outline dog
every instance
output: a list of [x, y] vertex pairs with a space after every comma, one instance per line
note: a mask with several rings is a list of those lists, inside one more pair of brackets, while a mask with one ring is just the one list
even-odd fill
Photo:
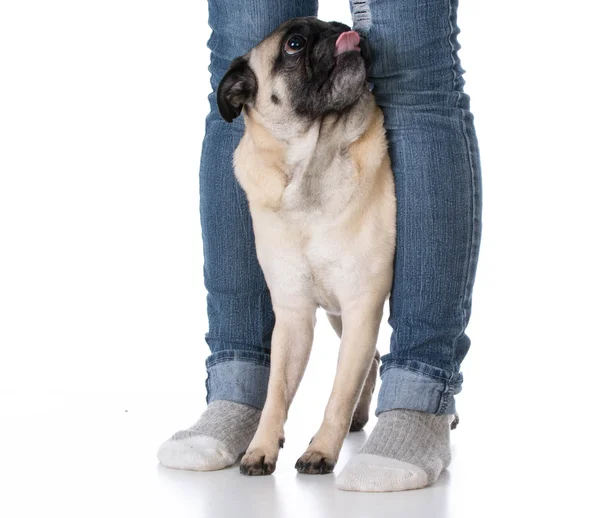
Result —
[[246, 54], [234, 60], [217, 88], [217, 103], [222, 117], [230, 123], [243, 112], [245, 132], [234, 154], [234, 172], [248, 200], [255, 238], [257, 256], [270, 292], [275, 318], [271, 349], [271, 368], [265, 405], [254, 437], [240, 463], [240, 472], [249, 475], [266, 475], [274, 472], [280, 447], [284, 444], [284, 425], [290, 405], [304, 373], [312, 346], [317, 307], [323, 308], [341, 343], [333, 389], [320, 428], [295, 466], [300, 473], [321, 474], [332, 472], [349, 429], [360, 430], [366, 422], [379, 364], [376, 342], [384, 305], [391, 288], [395, 245], [396, 197], [382, 114], [370, 90], [367, 77], [371, 56], [366, 38], [342, 24], [309, 17], [287, 21]]

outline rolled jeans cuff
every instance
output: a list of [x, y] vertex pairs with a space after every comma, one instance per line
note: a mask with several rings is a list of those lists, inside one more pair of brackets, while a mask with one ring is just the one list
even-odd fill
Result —
[[206, 383], [207, 403], [218, 400], [225, 400], [247, 405], [262, 409], [266, 399], [270, 368], [270, 358], [268, 354], [255, 351], [241, 350], [229, 350], [214, 353], [206, 360], [207, 376]]
[[[454, 414], [456, 410], [454, 396], [461, 391], [462, 383], [462, 377], [461, 373], [453, 374], [448, 374], [415, 361], [409, 361], [396, 365], [383, 365], [381, 374], [382, 382], [379, 394], [376, 415], [389, 410], [398, 409], [416, 410], [434, 414]], [[432, 371], [426, 374], [422, 371]]]

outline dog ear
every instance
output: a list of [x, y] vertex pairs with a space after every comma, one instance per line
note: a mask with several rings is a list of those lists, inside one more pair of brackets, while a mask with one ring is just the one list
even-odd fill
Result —
[[250, 67], [248, 61], [245, 57], [238, 57], [232, 63], [219, 85], [217, 91], [217, 102], [220, 114], [229, 123], [239, 116], [244, 105], [254, 101], [257, 89], [257, 82], [256, 77]]

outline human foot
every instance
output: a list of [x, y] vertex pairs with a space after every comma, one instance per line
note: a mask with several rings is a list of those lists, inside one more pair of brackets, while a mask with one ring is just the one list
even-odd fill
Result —
[[235, 463], [240, 454], [246, 450], [257, 428], [261, 412], [257, 408], [229, 401], [219, 400], [210, 403], [196, 424], [188, 429], [177, 432], [167, 441], [160, 446], [157, 456], [161, 464], [168, 468], [203, 471], [209, 471], [222, 469]]
[[397, 409], [381, 413], [374, 429], [369, 438], [358, 454], [351, 458], [336, 480], [336, 486], [341, 490], [371, 492], [398, 491], [422, 488], [434, 483], [443, 469], [450, 464], [449, 417], [445, 415], [437, 415], [411, 410]]

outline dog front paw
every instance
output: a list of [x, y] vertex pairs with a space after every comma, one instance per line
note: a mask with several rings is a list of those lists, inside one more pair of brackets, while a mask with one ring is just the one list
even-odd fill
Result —
[[327, 474], [333, 472], [337, 460], [321, 452], [315, 451], [307, 451], [297, 460], [295, 467], [299, 473], [308, 474]]
[[251, 476], [271, 475], [275, 471], [277, 459], [277, 455], [269, 454], [260, 448], [253, 448], [252, 450], [248, 450], [240, 462], [240, 473]]

